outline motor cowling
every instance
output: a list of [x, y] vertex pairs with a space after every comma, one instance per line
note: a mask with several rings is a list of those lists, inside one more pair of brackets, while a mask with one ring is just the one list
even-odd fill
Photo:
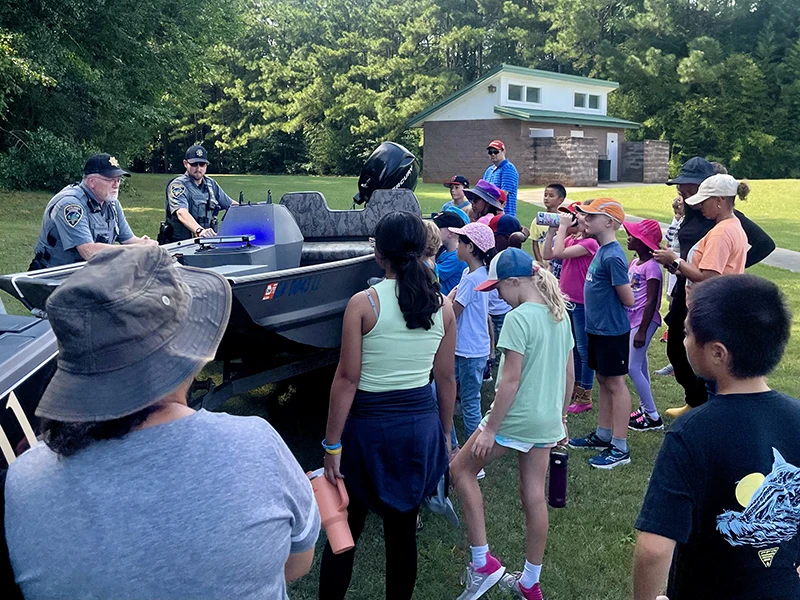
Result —
[[354, 197], [354, 203], [363, 204], [367, 203], [376, 189], [391, 189], [406, 188], [414, 191], [418, 178], [418, 168], [415, 156], [404, 147], [394, 142], [383, 142], [371, 155], [366, 162], [361, 172], [358, 182], [358, 192]]

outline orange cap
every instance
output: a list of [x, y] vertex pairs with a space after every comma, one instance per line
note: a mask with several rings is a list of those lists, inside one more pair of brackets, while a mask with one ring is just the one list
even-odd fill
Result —
[[622, 224], [625, 219], [625, 214], [621, 203], [614, 199], [610, 198], [597, 198], [592, 200], [589, 204], [576, 206], [576, 210], [584, 214], [602, 214], [607, 216]]

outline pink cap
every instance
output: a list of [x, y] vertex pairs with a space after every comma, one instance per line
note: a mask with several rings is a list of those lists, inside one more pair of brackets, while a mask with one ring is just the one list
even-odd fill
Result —
[[495, 247], [495, 241], [494, 234], [487, 224], [479, 223], [470, 223], [461, 228], [450, 228], [450, 231], [465, 236], [482, 251], [485, 252]]
[[662, 238], [662, 232], [660, 224], [656, 221], [651, 219], [645, 219], [637, 223], [624, 222], [623, 225], [627, 233], [632, 237], [641, 241], [652, 250], [659, 249]]

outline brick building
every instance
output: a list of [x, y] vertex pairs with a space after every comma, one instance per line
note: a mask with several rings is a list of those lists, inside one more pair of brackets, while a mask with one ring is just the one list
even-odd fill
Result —
[[489, 164], [485, 149], [491, 139], [501, 139], [506, 145], [508, 157], [520, 173], [520, 185], [543, 185], [556, 181], [571, 186], [594, 186], [600, 181], [631, 181], [666, 182], [670, 145], [665, 141], [624, 142], [625, 129], [638, 129], [641, 124], [607, 115], [607, 96], [620, 85], [615, 82], [525, 68], [504, 64], [416, 116], [407, 124], [411, 127], [422, 127], [424, 132], [423, 161], [423, 177], [427, 182], [447, 181], [456, 173], [467, 176], [471, 182], [477, 181]]

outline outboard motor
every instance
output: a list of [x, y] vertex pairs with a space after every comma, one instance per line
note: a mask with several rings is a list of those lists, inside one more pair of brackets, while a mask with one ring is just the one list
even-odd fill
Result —
[[391, 189], [406, 188], [413, 191], [416, 187], [418, 176], [418, 169], [415, 156], [403, 146], [393, 142], [383, 142], [371, 155], [363, 167], [358, 182], [358, 192], [354, 197], [354, 202], [359, 205], [368, 202], [374, 191], [378, 189]]

